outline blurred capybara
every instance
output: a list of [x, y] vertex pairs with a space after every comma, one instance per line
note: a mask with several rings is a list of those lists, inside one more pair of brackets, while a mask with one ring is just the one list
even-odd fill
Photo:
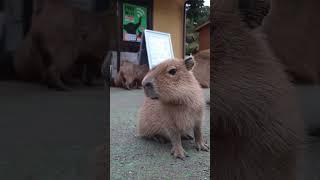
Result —
[[171, 141], [172, 147], [171, 153], [177, 158], [184, 159], [186, 155], [181, 143], [182, 136], [189, 136], [190, 130], [194, 132], [194, 136], [197, 150], [209, 151], [208, 145], [204, 142], [201, 130], [201, 123], [203, 118], [204, 104], [204, 99], [202, 89], [192, 73], [192, 69], [195, 63], [192, 57], [190, 57], [183, 60], [167, 60], [153, 68], [145, 77], [142, 83], [145, 94], [144, 102], [138, 113], [138, 135], [142, 137], [152, 138], [154, 137], [166, 139]]
[[129, 90], [130, 89], [137, 89], [141, 87], [141, 83], [144, 77], [147, 73], [149, 70], [148, 65], [144, 64], [145, 65], [138, 65], [131, 62], [127, 60], [123, 60], [121, 63], [119, 71], [116, 78], [115, 77], [115, 82], [114, 82], [116, 87], [122, 87]]
[[282, 62], [286, 67], [288, 72], [294, 79], [295, 83], [318, 84], [320, 83], [320, 53], [319, 49], [320, 35], [320, 23], [319, 19], [320, 13], [319, 9], [320, 7], [320, 1], [316, 0], [293, 1], [289, 0], [272, 0], [270, 13], [266, 16], [262, 27], [268, 39], [270, 45], [278, 58], [279, 57]]
[[93, 54], [82, 54], [76, 59], [74, 67], [75, 66], [79, 67], [78, 68], [78, 74], [73, 78], [77, 78], [81, 77], [80, 80], [84, 83], [89, 86], [96, 84], [95, 81], [96, 80], [103, 76], [103, 75], [101, 72], [101, 68], [103, 61], [102, 63], [101, 58], [96, 58], [98, 57], [91, 55]]
[[266, 15], [269, 13], [270, 9], [270, 1], [272, 0], [248, 0], [244, 1], [239, 1], [240, 16], [241, 15], [242, 16], [242, 20], [250, 29], [254, 29], [261, 26]]
[[[266, 180], [292, 180], [297, 179], [297, 164], [301, 159], [301, 150], [303, 142], [304, 126], [297, 106], [295, 90], [290, 83], [282, 65], [278, 61], [266, 43], [262, 34], [252, 31], [242, 22], [238, 11], [221, 6], [217, 4], [211, 11], [211, 63], [211, 77], [213, 84], [210, 107], [212, 111], [210, 118], [213, 125], [212, 132], [214, 141], [213, 162], [213, 180], [249, 180], [253, 179]], [[224, 7], [221, 11], [218, 7]]]
[[201, 87], [206, 88], [210, 87], [210, 49], [201, 51], [194, 55], [194, 58], [196, 62], [196, 64], [193, 70], [193, 73], [195, 77], [198, 81], [200, 83]]
[[[110, 17], [107, 11], [101, 12], [88, 12], [67, 6], [63, 0], [47, 0], [41, 3], [36, 3], [34, 14], [32, 16], [32, 22], [31, 27], [22, 46], [18, 48], [14, 59], [15, 71], [19, 79], [26, 80], [32, 80], [37, 81], [41, 79], [56, 89], [65, 90], [70, 88], [65, 86], [65, 80], [68, 72], [82, 54], [89, 54], [102, 62], [104, 57], [107, 52], [109, 45], [109, 36], [113, 35], [113, 28], [110, 28], [113, 18]], [[93, 58], [87, 58], [88, 62]]]

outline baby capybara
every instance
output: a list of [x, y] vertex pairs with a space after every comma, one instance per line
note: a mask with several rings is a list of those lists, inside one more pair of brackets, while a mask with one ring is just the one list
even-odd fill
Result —
[[218, 180], [297, 180], [297, 163], [300, 158], [301, 147], [303, 138], [303, 122], [298, 112], [295, 90], [290, 83], [282, 65], [269, 49], [268, 45], [264, 40], [262, 34], [250, 30], [242, 21], [237, 12], [227, 11], [222, 12], [217, 9], [212, 8], [211, 15], [211, 38], [211, 78], [213, 84], [211, 98], [211, 117], [213, 140], [213, 179]]
[[142, 82], [144, 90], [146, 96], [143, 105], [139, 111], [138, 128], [138, 135], [144, 137], [160, 137], [171, 141], [173, 147], [172, 148], [171, 153], [177, 158], [184, 159], [186, 155], [181, 143], [181, 138], [188, 135], [190, 130], [193, 130], [197, 150], [209, 151], [208, 145], [203, 140], [201, 129], [201, 124], [204, 112], [204, 99], [202, 90], [191, 71], [195, 63], [193, 58], [189, 57], [184, 60], [168, 60], [159, 64], [146, 75]]

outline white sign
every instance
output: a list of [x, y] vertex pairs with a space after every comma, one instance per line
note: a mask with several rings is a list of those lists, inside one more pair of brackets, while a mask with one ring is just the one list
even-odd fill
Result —
[[149, 68], [151, 69], [162, 62], [168, 59], [172, 59], [175, 57], [174, 56], [170, 34], [166, 33], [148, 30], [144, 30], [144, 36], [146, 45], [146, 49], [148, 58]]

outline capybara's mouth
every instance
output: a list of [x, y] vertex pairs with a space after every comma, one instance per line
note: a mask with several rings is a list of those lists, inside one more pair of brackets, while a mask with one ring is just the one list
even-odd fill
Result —
[[159, 99], [158, 95], [154, 92], [154, 90], [148, 88], [144, 88], [145, 95], [150, 98], [153, 99]]

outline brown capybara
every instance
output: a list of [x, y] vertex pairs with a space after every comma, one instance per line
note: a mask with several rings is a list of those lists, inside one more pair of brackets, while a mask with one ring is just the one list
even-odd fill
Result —
[[251, 30], [242, 22], [237, 10], [216, 4], [215, 8], [211, 8], [211, 60], [212, 64], [211, 69], [212, 89], [210, 105], [212, 110], [210, 118], [213, 125], [212, 132], [214, 149], [213, 154], [212, 177], [216, 180], [286, 180], [292, 180], [297, 179], [297, 166], [302, 156], [304, 128], [297, 104], [295, 91], [278, 59], [274, 55], [265, 41], [262, 34]]
[[250, 29], [254, 29], [261, 26], [266, 15], [269, 13], [270, 9], [270, 0], [247, 0], [245, 1], [239, 1], [240, 16], [241, 15], [242, 16], [242, 20]]
[[[98, 64], [102, 63], [105, 56], [110, 45], [110, 36], [114, 35], [112, 25], [112, 19], [108, 11], [98, 12], [89, 12], [80, 10], [66, 5], [65, 1], [59, 0], [46, 0], [41, 3], [38, 0], [35, 4], [35, 10], [32, 16], [32, 22], [31, 27], [22, 46], [18, 48], [14, 59], [15, 71], [19, 79], [24, 80], [32, 80], [37, 81], [41, 79], [54, 88], [61, 90], [65, 90], [69, 89], [65, 84], [66, 80], [66, 76], [79, 57], [85, 54], [90, 54], [90, 56], [100, 60]], [[93, 58], [87, 58], [89, 64]]]
[[194, 55], [194, 58], [196, 62], [196, 64], [193, 70], [193, 73], [195, 77], [203, 88], [209, 88], [210, 86], [210, 49], [201, 51]]
[[195, 63], [192, 57], [190, 57], [183, 60], [167, 60], [161, 63], [151, 70], [145, 77], [142, 82], [145, 94], [144, 102], [138, 113], [138, 134], [139, 136], [148, 138], [157, 137], [170, 140], [173, 146], [171, 152], [176, 158], [184, 159], [186, 155], [181, 143], [181, 138], [188, 135], [193, 129], [196, 146], [198, 150], [208, 151], [210, 149], [203, 139], [201, 129], [201, 124], [204, 112], [204, 99], [202, 90], [191, 71]]
[[101, 77], [102, 77], [101, 70], [102, 63], [101, 59], [91, 55], [92, 54], [81, 54], [77, 59], [74, 66], [78, 66], [79, 74], [76, 74], [75, 78], [80, 78], [82, 82], [89, 86], [96, 84], [95, 81], [96, 80]]
[[320, 53], [319, 49], [320, 35], [320, 23], [319, 19], [320, 11], [319, 12], [320, 5], [320, 1], [316, 0], [298, 0], [294, 1], [288, 0], [272, 0], [270, 13], [266, 16], [262, 27], [268, 39], [270, 45], [276, 56], [280, 58], [281, 62], [286, 66], [287, 71], [293, 78], [295, 83], [318, 84], [320, 83]]
[[116, 78], [115, 77], [115, 82], [114, 82], [116, 87], [122, 87], [129, 90], [132, 89], [137, 89], [141, 87], [141, 83], [144, 77], [147, 73], [149, 70], [149, 69], [148, 65], [144, 64], [145, 65], [138, 65], [131, 62], [127, 60], [123, 60], [121, 63], [119, 71]]

